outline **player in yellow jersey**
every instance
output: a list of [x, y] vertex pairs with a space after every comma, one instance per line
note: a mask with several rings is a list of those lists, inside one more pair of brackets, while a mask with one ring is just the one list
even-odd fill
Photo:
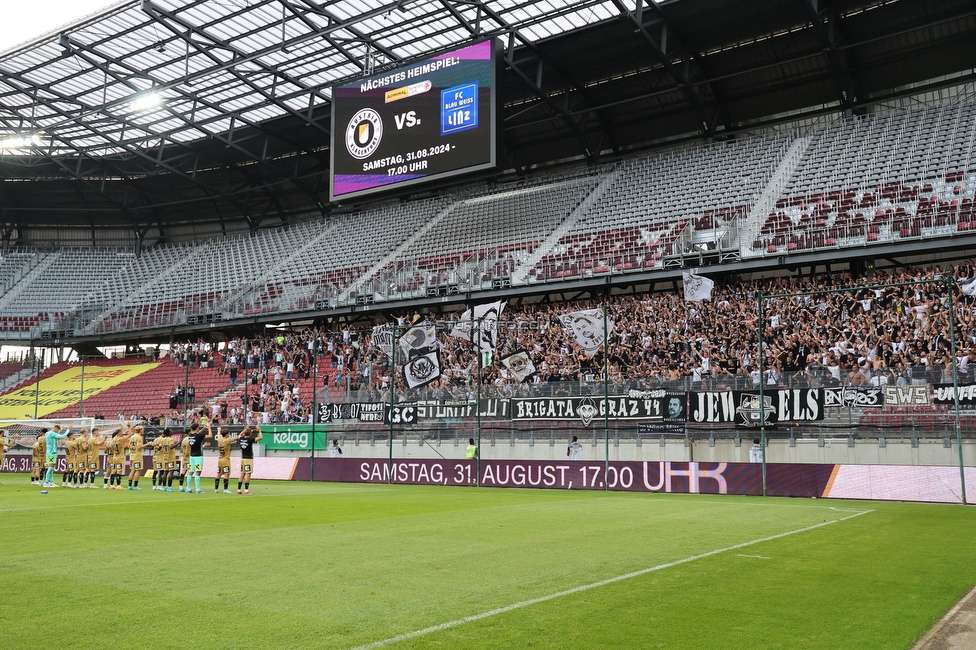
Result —
[[143, 434], [145, 429], [138, 425], [133, 427], [127, 441], [127, 447], [129, 455], [130, 472], [128, 482], [128, 490], [142, 490], [138, 486], [139, 478], [143, 468], [144, 462], [143, 454], [144, 442]]
[[99, 451], [104, 439], [100, 434], [98, 429], [93, 428], [89, 433], [88, 437], [83, 440], [82, 447], [84, 452], [85, 472], [83, 479], [85, 487], [90, 488], [94, 488], [95, 475], [99, 470]]
[[186, 489], [184, 489], [184, 484], [190, 465], [190, 444], [188, 435], [191, 429], [185, 428], [180, 446], [181, 464], [181, 472], [179, 476], [179, 492], [191, 492], [188, 480], [186, 484]]
[[163, 431], [164, 448], [165, 452], [164, 463], [165, 474], [166, 480], [164, 490], [172, 493], [172, 483], [179, 470], [176, 452], [176, 445], [172, 430], [168, 428]]
[[152, 483], [152, 490], [158, 490], [162, 488], [165, 477], [164, 463], [165, 455], [163, 434], [161, 433], [155, 438], [151, 444], [152, 448], [152, 468], [153, 472]]
[[220, 479], [223, 478], [224, 484], [224, 493], [230, 494], [229, 486], [229, 482], [231, 467], [231, 445], [239, 436], [231, 436], [227, 430], [223, 428], [218, 428], [216, 442], [218, 450], [217, 471], [217, 476], [215, 480], [215, 493], [219, 491], [219, 487]]
[[0, 467], [2, 467], [5, 454], [6, 450], [14, 445], [19, 437], [18, 435], [14, 435], [11, 441], [8, 442], [6, 439], [6, 430], [0, 430]]
[[41, 484], [44, 468], [46, 445], [43, 435], [39, 433], [32, 447], [32, 461], [31, 484]]
[[107, 444], [108, 468], [106, 474], [106, 484], [102, 486], [109, 489], [114, 489], [121, 490], [121, 478], [124, 473], [125, 465], [125, 455], [126, 441], [128, 437], [126, 429], [114, 432]]
[[[65, 467], [61, 487], [75, 487], [75, 481], [76, 469], [79, 452], [79, 442], [77, 433], [69, 431], [68, 438], [65, 444]], [[87, 431], [82, 432], [87, 434]]]

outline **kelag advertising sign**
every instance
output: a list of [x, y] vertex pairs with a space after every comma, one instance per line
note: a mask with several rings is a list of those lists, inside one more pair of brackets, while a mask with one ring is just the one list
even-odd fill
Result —
[[[312, 450], [312, 427], [308, 425], [266, 425], [261, 427], [263, 435], [262, 443], [268, 450]], [[323, 426], [317, 426], [314, 436], [314, 450], [325, 450], [328, 445], [327, 436]]]

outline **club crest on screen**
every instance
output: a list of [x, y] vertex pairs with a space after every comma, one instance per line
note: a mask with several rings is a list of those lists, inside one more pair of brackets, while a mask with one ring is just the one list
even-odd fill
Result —
[[375, 110], [367, 108], [359, 111], [350, 119], [345, 131], [345, 142], [346, 148], [350, 155], [357, 159], [364, 159], [375, 153], [380, 144], [383, 134], [383, 123], [381, 117]]

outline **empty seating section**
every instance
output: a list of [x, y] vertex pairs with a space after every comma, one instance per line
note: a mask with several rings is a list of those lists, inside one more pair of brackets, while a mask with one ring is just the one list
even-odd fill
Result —
[[744, 216], [771, 176], [791, 141], [787, 136], [756, 138], [704, 146], [687, 147], [631, 160], [621, 164], [600, 198], [537, 264], [528, 274], [537, 280], [574, 277], [658, 266], [661, 257], [674, 252], [674, 244], [686, 228], [712, 232], [716, 240], [723, 236], [737, 218]]
[[0, 328], [15, 331], [29, 331], [35, 327], [51, 327], [60, 322], [82, 305], [87, 294], [105, 292], [113, 280], [134, 256], [114, 249], [63, 249], [56, 252], [47, 253], [42, 264], [24, 278], [30, 285], [13, 290], [0, 303]]
[[305, 241], [311, 225], [305, 224], [296, 228], [270, 230], [258, 235], [208, 241], [195, 246], [184, 247], [174, 255], [161, 258], [149, 264], [132, 284], [137, 287], [109, 313], [103, 315], [94, 328], [96, 332], [182, 323], [186, 317], [223, 312], [225, 302], [267, 270], [279, 264], [286, 252], [299, 248]]
[[771, 213], [756, 217], [764, 219], [752, 249], [775, 253], [824, 247], [853, 246], [911, 238], [944, 236], [974, 228], [973, 204], [976, 174], [969, 172], [976, 133], [976, 104], [962, 103], [890, 112], [882, 115], [861, 117], [832, 124], [813, 134], [813, 139]]
[[524, 261], [549, 234], [559, 226], [593, 189], [601, 179], [598, 175], [589, 176], [527, 187], [506, 188], [491, 194], [466, 199], [456, 202], [436, 225], [410, 244], [397, 251], [396, 259], [389, 262], [372, 278], [376, 292], [402, 297], [440, 285], [466, 284], [472, 287], [496, 279], [509, 277], [513, 269]]
[[40, 255], [38, 252], [27, 249], [22, 250], [12, 250], [0, 257], [0, 296], [7, 292], [20, 278], [23, 272], [29, 269], [32, 261], [36, 260]]
[[335, 215], [300, 247], [281, 251], [279, 264], [248, 290], [243, 302], [244, 313], [249, 314], [304, 308], [319, 300], [334, 300], [348, 297], [348, 289], [359, 277], [386, 257], [448, 204], [447, 199], [440, 198], [408, 203], [400, 203], [371, 211]]
[[[682, 147], [595, 167], [575, 166], [556, 173], [505, 184], [473, 182], [448, 194], [408, 201], [394, 200], [364, 211], [334, 214], [294, 225], [201, 242], [149, 246], [140, 257], [115, 249], [14, 250], [0, 258], [0, 329], [13, 338], [34, 336], [35, 329], [71, 329], [83, 335], [178, 324], [209, 314], [235, 317], [309, 309], [323, 304], [348, 304], [365, 294], [382, 299], [407, 298], [457, 286], [471, 289], [658, 268], [701, 246], [756, 255], [954, 235], [976, 230], [976, 160], [976, 102], [961, 101], [844, 119], [789, 135], [745, 136], [725, 142]], [[761, 215], [752, 209], [762, 200]]]

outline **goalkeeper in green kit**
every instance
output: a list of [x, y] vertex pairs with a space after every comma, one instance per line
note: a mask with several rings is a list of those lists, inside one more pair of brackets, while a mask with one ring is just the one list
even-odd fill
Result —
[[46, 469], [43, 487], [55, 487], [54, 477], [58, 451], [58, 441], [66, 438], [70, 430], [61, 431], [60, 425], [55, 425], [52, 430], [42, 429], [46, 445], [46, 460], [45, 465]]

